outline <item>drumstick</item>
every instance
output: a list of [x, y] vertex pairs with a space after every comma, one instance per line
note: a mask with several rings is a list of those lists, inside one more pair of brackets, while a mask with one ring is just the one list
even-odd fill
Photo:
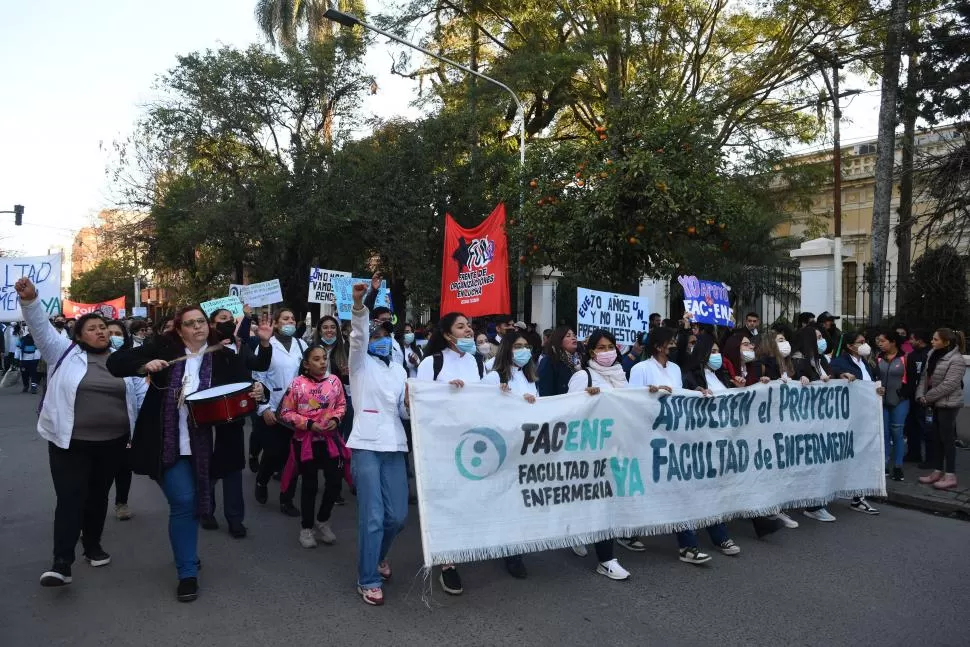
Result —
[[[187, 354], [168, 361], [167, 362], [168, 366], [181, 361], [185, 361], [191, 357], [198, 357], [210, 353], [215, 352], [225, 347], [221, 343], [216, 345], [207, 347], [206, 349], [200, 353], [191, 354]], [[138, 370], [138, 374], [145, 374], [144, 367]]]

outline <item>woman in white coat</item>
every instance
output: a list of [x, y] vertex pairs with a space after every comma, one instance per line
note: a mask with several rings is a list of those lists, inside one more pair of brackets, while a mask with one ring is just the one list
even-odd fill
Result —
[[42, 400], [37, 427], [40, 436], [48, 441], [49, 462], [57, 501], [55, 508], [53, 566], [41, 576], [41, 586], [62, 586], [71, 583], [76, 543], [81, 539], [85, 561], [95, 567], [108, 565], [112, 559], [102, 546], [101, 541], [112, 482], [122, 463], [144, 394], [145, 380], [136, 378], [116, 378], [107, 371], [106, 362], [111, 352], [108, 327], [100, 314], [83, 315], [75, 324], [73, 340], [63, 337], [49, 321], [35, 287], [29, 279], [21, 278], [15, 285], [24, 315], [40, 353], [49, 359], [47, 392]]

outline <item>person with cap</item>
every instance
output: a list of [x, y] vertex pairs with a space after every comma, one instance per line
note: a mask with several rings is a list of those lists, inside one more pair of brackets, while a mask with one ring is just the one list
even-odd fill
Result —
[[366, 604], [377, 606], [384, 604], [383, 583], [391, 578], [392, 572], [386, 558], [394, 539], [404, 527], [408, 511], [408, 492], [406, 458], [408, 445], [402, 418], [407, 418], [407, 373], [402, 365], [391, 361], [393, 326], [389, 321], [370, 320], [370, 313], [364, 303], [366, 284], [353, 285], [352, 327], [349, 344], [349, 362], [351, 387], [356, 407], [352, 430], [346, 445], [352, 452], [351, 470], [358, 501], [358, 519], [357, 590]]
[[839, 349], [838, 347], [842, 334], [834, 322], [841, 317], [833, 315], [829, 312], [825, 311], [818, 316], [817, 321], [827, 342], [830, 356], [831, 357], [838, 353]]

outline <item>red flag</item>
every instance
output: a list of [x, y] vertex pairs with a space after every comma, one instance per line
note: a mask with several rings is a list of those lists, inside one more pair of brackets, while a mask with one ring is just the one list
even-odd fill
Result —
[[469, 317], [511, 313], [510, 301], [507, 240], [505, 230], [506, 214], [504, 204], [500, 203], [488, 218], [475, 228], [468, 230], [461, 228], [450, 215], [446, 213], [440, 309], [441, 313], [460, 312]]

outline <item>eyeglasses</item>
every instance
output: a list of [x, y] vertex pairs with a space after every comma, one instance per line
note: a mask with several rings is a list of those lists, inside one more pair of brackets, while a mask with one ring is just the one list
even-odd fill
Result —
[[198, 319], [187, 320], [182, 320], [181, 325], [186, 328], [193, 327], [203, 327], [209, 324], [205, 318], [196, 318]]

